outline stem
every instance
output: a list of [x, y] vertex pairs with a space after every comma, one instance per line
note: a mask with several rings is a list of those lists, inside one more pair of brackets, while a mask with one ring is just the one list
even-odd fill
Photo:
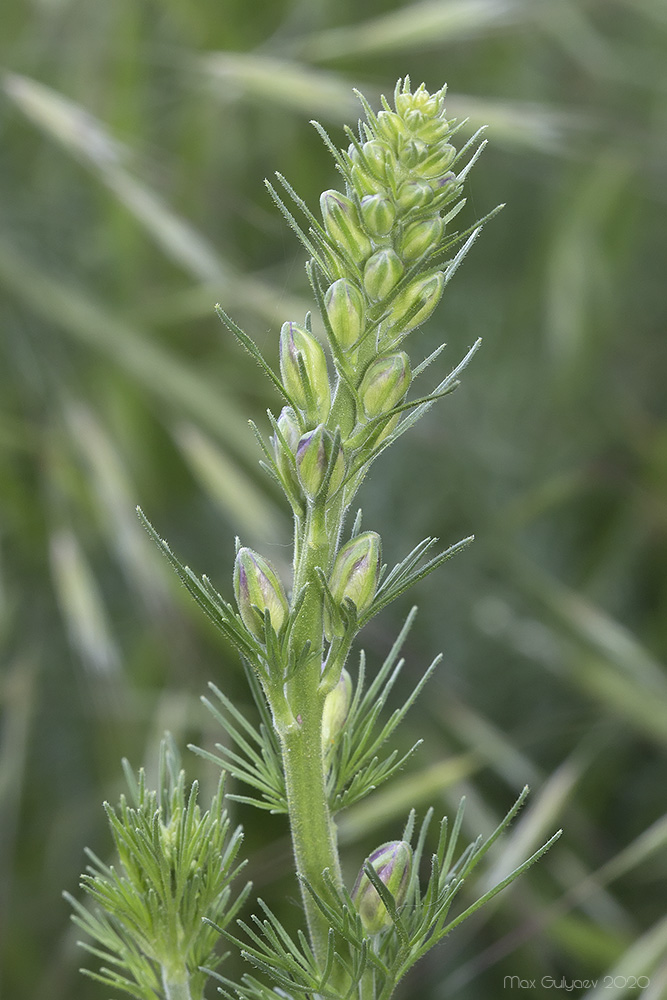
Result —
[[[279, 728], [293, 846], [297, 871], [305, 877], [317, 892], [325, 892], [322, 873], [327, 868], [336, 883], [342, 884], [335, 830], [328, 804], [324, 755], [322, 745], [322, 716], [325, 695], [319, 690], [322, 662], [322, 603], [316, 576], [317, 567], [326, 569], [330, 559], [332, 543], [326, 528], [324, 504], [315, 504], [309, 510], [299, 548], [299, 557], [295, 566], [295, 592], [307, 583], [310, 587], [303, 604], [291, 640], [297, 654], [308, 643], [313, 654], [309, 662], [302, 666], [287, 683], [289, 704], [294, 722]], [[302, 895], [312, 946], [319, 960], [323, 962], [326, 954], [329, 926], [307, 890], [302, 885]]]
[[[322, 698], [319, 705], [314, 701], [311, 711], [300, 713], [302, 722], [281, 735], [282, 750], [293, 847], [297, 871], [306, 877], [315, 890], [321, 893], [325, 891], [322, 873], [327, 868], [336, 883], [341, 884], [342, 878], [336, 842], [336, 835], [327, 800], [321, 737]], [[324, 962], [327, 946], [329, 925], [307, 890], [302, 885], [302, 895], [312, 946], [320, 962]]]
[[177, 969], [162, 966], [162, 977], [165, 1000], [192, 1000], [189, 984], [189, 975], [185, 967]]

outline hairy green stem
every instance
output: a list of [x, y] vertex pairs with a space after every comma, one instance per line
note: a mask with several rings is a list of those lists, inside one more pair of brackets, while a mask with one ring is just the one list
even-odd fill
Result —
[[[290, 725], [279, 728], [293, 845], [297, 871], [306, 878], [315, 889], [321, 892], [324, 888], [322, 873], [327, 868], [336, 884], [342, 884], [342, 879], [334, 826], [328, 805], [324, 754], [322, 744], [322, 716], [325, 696], [319, 689], [322, 661], [322, 605], [316, 573], [318, 568], [326, 570], [331, 556], [331, 534], [326, 531], [324, 504], [315, 504], [309, 512], [299, 546], [299, 557], [295, 566], [295, 592], [305, 585], [309, 587], [292, 638], [295, 654], [300, 653], [308, 642], [312, 654], [310, 659], [288, 682], [289, 700], [294, 720]], [[319, 960], [323, 963], [327, 948], [328, 924], [303, 885], [302, 894], [312, 946]]]

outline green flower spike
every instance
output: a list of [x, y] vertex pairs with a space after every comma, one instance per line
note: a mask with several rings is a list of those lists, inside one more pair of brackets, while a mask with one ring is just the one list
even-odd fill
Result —
[[[219, 308], [221, 318], [289, 403], [275, 421], [270, 444], [257, 431], [268, 469], [280, 479], [294, 512], [293, 597], [291, 607], [274, 566], [248, 548], [239, 549], [234, 569], [234, 589], [241, 618], [207, 578], [194, 575], [146, 522], [150, 533], [200, 605], [241, 653], [261, 720], [258, 729], [223, 692], [214, 689], [217, 704], [207, 703], [226, 731], [215, 752], [199, 751], [250, 787], [241, 801], [288, 815], [308, 937], [300, 927], [294, 937], [264, 902], [250, 924], [241, 920], [242, 940], [228, 930], [227, 897], [205, 910], [253, 966], [236, 982], [214, 970], [222, 995], [243, 1000], [269, 1000], [272, 996], [388, 1000], [411, 966], [459, 924], [521, 874], [551, 846], [552, 839], [463, 910], [448, 913], [463, 882], [513, 819], [525, 798], [525, 791], [488, 839], [478, 838], [458, 856], [463, 806], [450, 826], [443, 816], [426, 886], [415, 875], [425, 861], [432, 811], [428, 811], [411, 849], [416, 819], [412, 810], [398, 838], [377, 848], [366, 861], [350, 895], [346, 890], [337, 843], [335, 813], [361, 800], [397, 772], [416, 747], [401, 755], [397, 748], [381, 751], [439, 662], [437, 656], [405, 702], [384, 721], [380, 716], [402, 663], [397, 659], [414, 617], [412, 612], [377, 675], [366, 685], [363, 653], [355, 687], [344, 668], [355, 638], [371, 616], [442, 565], [471, 538], [435, 553], [435, 538], [424, 539], [382, 578], [380, 535], [372, 531], [360, 533], [360, 514], [346, 543], [341, 544], [352, 501], [374, 458], [456, 385], [476, 346], [431, 391], [408, 393], [412, 381], [440, 356], [440, 347], [412, 371], [408, 355], [396, 346], [432, 314], [444, 289], [490, 216], [457, 231], [449, 226], [464, 204], [461, 187], [478, 155], [476, 135], [457, 153], [452, 143], [461, 125], [445, 117], [445, 88], [433, 94], [406, 79], [397, 83], [393, 109], [385, 98], [377, 114], [359, 94], [366, 117], [339, 148], [320, 125], [316, 125], [341, 174], [342, 191], [326, 190], [320, 200], [322, 223], [284, 177], [279, 182], [307, 221], [304, 228], [271, 184], [268, 189], [310, 256], [307, 270], [328, 342], [322, 347], [307, 324], [285, 323], [280, 334], [280, 375], [249, 336]], [[180, 890], [174, 903], [165, 901], [170, 947], [161, 951], [152, 981], [131, 995], [141, 1000], [203, 1000], [203, 984], [189, 990], [209, 950], [184, 951], [178, 930], [185, 925]], [[191, 853], [183, 828], [164, 817], [159, 860], [148, 858], [157, 891], [171, 893], [173, 871], [189, 878], [188, 865], [209, 854]], [[153, 919], [153, 898], [140, 884], [133, 904]], [[153, 844], [155, 822], [147, 815], [140, 846]], [[179, 868], [170, 864], [182, 841], [187, 845]], [[202, 907], [196, 907], [196, 931], [201, 932]], [[195, 813], [187, 836], [198, 830]]]

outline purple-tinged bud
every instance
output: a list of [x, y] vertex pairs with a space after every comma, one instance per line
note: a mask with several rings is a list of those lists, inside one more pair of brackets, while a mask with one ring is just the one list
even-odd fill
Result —
[[407, 227], [401, 236], [398, 247], [398, 251], [403, 260], [411, 262], [420, 258], [434, 251], [442, 238], [443, 224], [440, 216], [435, 216], [412, 224]]
[[359, 388], [359, 393], [366, 416], [370, 419], [390, 410], [402, 401], [410, 385], [412, 375], [409, 358], [403, 351], [393, 354], [379, 357], [370, 364], [365, 373]]
[[[341, 547], [334, 563], [328, 583], [329, 589], [335, 602], [341, 606], [346, 598], [354, 603], [358, 615], [369, 608], [375, 596], [379, 580], [381, 564], [381, 538], [376, 532], [368, 531], [353, 538]], [[335, 626], [325, 613], [325, 630], [328, 639], [333, 637]]]
[[356, 206], [352, 200], [336, 190], [327, 190], [320, 196], [320, 204], [325, 227], [330, 237], [358, 263], [362, 261], [371, 253], [372, 247], [369, 239], [361, 227], [358, 212]]
[[[304, 492], [312, 500], [319, 494], [325, 479], [332, 458], [334, 439], [321, 423], [314, 429], [309, 431], [300, 438], [296, 453], [296, 464], [298, 477]], [[342, 448], [338, 447], [337, 452], [333, 459], [334, 464], [327, 491], [327, 496], [332, 496], [341, 486], [345, 473], [345, 464]]]
[[[412, 867], [412, 849], [406, 841], [393, 841], [380, 846], [368, 857], [367, 861], [393, 896], [396, 906], [400, 907], [405, 901], [410, 882]], [[351, 894], [365, 930], [370, 935], [374, 935], [391, 926], [391, 918], [377, 891], [368, 878], [362, 867]]]
[[250, 548], [243, 547], [238, 551], [234, 566], [233, 582], [235, 595], [241, 617], [248, 631], [258, 639], [264, 639], [264, 612], [269, 611], [272, 627], [277, 633], [288, 616], [289, 610], [287, 600], [283, 586], [274, 567]]
[[276, 423], [285, 443], [284, 445], [277, 433], [272, 439], [276, 464], [283, 478], [298, 490], [298, 484], [295, 479], [294, 468], [294, 458], [301, 431], [295, 411], [290, 407], [286, 406], [282, 410]]
[[347, 718], [352, 699], [353, 687], [351, 675], [343, 668], [339, 681], [326, 697], [323, 709], [322, 732], [322, 745], [325, 752], [333, 747], [341, 733]]
[[340, 278], [329, 287], [325, 295], [325, 305], [329, 321], [337, 343], [343, 349], [351, 347], [359, 340], [364, 329], [365, 311], [365, 302], [363, 294], [355, 284], [345, 278]]
[[390, 199], [379, 194], [373, 194], [362, 197], [360, 208], [362, 221], [371, 236], [378, 237], [386, 236], [392, 230], [396, 217], [396, 210], [393, 203]]
[[435, 309], [440, 299], [444, 286], [444, 273], [439, 271], [433, 274], [418, 278], [393, 301], [388, 317], [389, 335], [382, 346], [388, 347], [397, 342], [407, 333], [415, 329], [429, 318]]
[[434, 179], [429, 182], [433, 193], [433, 203], [434, 207], [442, 205], [452, 200], [459, 195], [462, 190], [462, 184], [458, 180], [454, 172], [449, 171], [441, 177]]
[[418, 171], [421, 176], [425, 178], [432, 178], [441, 176], [446, 173], [448, 169], [455, 157], [457, 152], [456, 148], [450, 144], [441, 144], [429, 157], [419, 162]]
[[364, 287], [369, 296], [375, 300], [382, 300], [392, 291], [401, 278], [405, 270], [404, 265], [394, 250], [389, 247], [378, 251], [369, 258], [364, 269]]
[[398, 190], [396, 202], [398, 207], [401, 212], [408, 212], [414, 209], [425, 207], [433, 199], [433, 191], [430, 185], [426, 181], [416, 180], [410, 180], [404, 182]]
[[[280, 367], [283, 384], [290, 397], [298, 407], [306, 413], [309, 422], [318, 422], [325, 419], [328, 415], [331, 403], [331, 392], [325, 355], [321, 346], [311, 333], [294, 323], [288, 322], [282, 326], [280, 341]], [[301, 357], [312, 396], [310, 400], [302, 375], [299, 357]]]

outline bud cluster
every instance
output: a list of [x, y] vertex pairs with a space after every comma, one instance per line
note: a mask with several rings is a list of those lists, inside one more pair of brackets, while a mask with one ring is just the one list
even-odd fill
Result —
[[[291, 406], [282, 411], [273, 443], [276, 467], [290, 500], [297, 509], [318, 499], [334, 497], [352, 468], [354, 455], [369, 456], [395, 428], [399, 416], [390, 412], [404, 401], [412, 376], [408, 355], [396, 349], [405, 336], [430, 317], [444, 290], [444, 273], [432, 264], [442, 247], [445, 225], [443, 214], [461, 195], [461, 183], [451, 168], [457, 153], [450, 141], [455, 125], [445, 117], [444, 89], [430, 95], [423, 84], [413, 92], [407, 79], [396, 87], [393, 109], [383, 97], [384, 109], [375, 115], [367, 106], [367, 119], [346, 150], [339, 152], [338, 165], [346, 180], [346, 192], [330, 189], [320, 196], [323, 227], [311, 233], [323, 250], [317, 262], [330, 283], [323, 288], [322, 310], [333, 360], [355, 391], [344, 415], [337, 409], [325, 352], [311, 330], [292, 322], [283, 324], [280, 340], [280, 373]], [[339, 425], [346, 427], [340, 449], [334, 445], [333, 434]]]
[[[329, 343], [328, 355], [308, 323], [285, 322], [280, 332], [280, 379], [288, 402], [274, 423], [272, 463], [300, 525], [307, 510], [325, 512], [325, 529], [339, 538], [340, 517], [363, 476], [366, 464], [396, 428], [412, 378], [410, 358], [399, 346], [404, 337], [432, 315], [444, 288], [444, 273], [435, 266], [443, 246], [446, 213], [460, 196], [461, 183], [451, 169], [457, 153], [450, 141], [455, 125], [445, 117], [444, 89], [430, 95], [423, 84], [412, 92], [408, 79], [396, 86], [393, 109], [383, 97], [384, 108], [376, 115], [369, 107], [357, 139], [349, 129], [350, 145], [336, 155], [346, 191], [326, 190], [321, 197], [322, 226], [312, 217], [311, 239], [302, 238], [314, 254], [315, 276], [321, 292], [320, 305]], [[350, 622], [371, 608], [380, 579], [380, 536], [367, 531], [331, 553], [327, 574], [330, 598], [324, 606], [324, 633], [330, 642], [345, 635]], [[273, 567], [250, 550], [242, 549], [237, 558], [235, 586], [240, 613], [249, 632], [259, 639], [265, 636], [266, 611], [276, 634], [289, 614], [284, 590]]]
[[[439, 249], [444, 233], [443, 210], [460, 196], [461, 184], [451, 169], [457, 151], [450, 142], [454, 124], [445, 118], [444, 89], [432, 95], [422, 85], [411, 93], [407, 79], [395, 92], [395, 111], [387, 104], [378, 115], [370, 113], [359, 140], [354, 137], [339, 164], [347, 182], [347, 194], [330, 189], [322, 194], [320, 204], [325, 231], [330, 241], [334, 268], [344, 275], [327, 290], [326, 303], [330, 325], [339, 346], [344, 350], [354, 349], [367, 323], [379, 323], [377, 341], [380, 352], [394, 346], [409, 332], [424, 322], [435, 309], [443, 289], [443, 272], [422, 267]], [[417, 264], [420, 274], [403, 282], [405, 274]]]

